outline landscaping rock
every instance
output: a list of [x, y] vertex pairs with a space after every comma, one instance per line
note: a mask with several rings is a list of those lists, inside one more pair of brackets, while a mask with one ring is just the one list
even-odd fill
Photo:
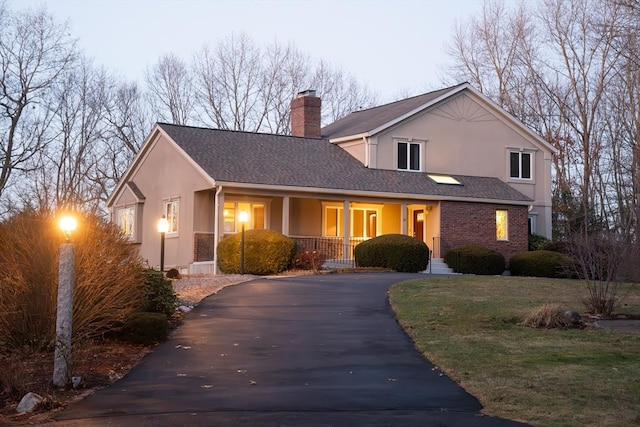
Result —
[[582, 319], [579, 313], [569, 310], [564, 313], [566, 319], [570, 321], [573, 325], [577, 325], [582, 323]]
[[18, 413], [25, 413], [32, 412], [39, 403], [43, 401], [43, 398], [39, 395], [35, 393], [29, 392], [22, 398], [17, 406], [16, 411]]
[[179, 306], [177, 310], [182, 313], [186, 314], [190, 312], [193, 308], [194, 307], [182, 305], [180, 306]]

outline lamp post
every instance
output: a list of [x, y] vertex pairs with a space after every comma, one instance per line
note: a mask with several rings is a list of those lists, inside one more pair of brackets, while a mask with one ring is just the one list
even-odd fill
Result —
[[165, 240], [165, 235], [168, 230], [169, 226], [168, 222], [164, 214], [158, 222], [157, 228], [159, 233], [160, 233], [161, 239], [160, 265], [160, 272], [164, 272], [164, 262]]
[[74, 270], [75, 264], [75, 252], [73, 243], [70, 242], [71, 233], [77, 228], [77, 222], [75, 218], [70, 216], [63, 216], [59, 221], [59, 226], [65, 236], [65, 240], [60, 246], [59, 269], [57, 302], [56, 325], [56, 336], [54, 358], [53, 385], [57, 387], [64, 387], [71, 382], [70, 374], [71, 358], [72, 326]]
[[240, 274], [244, 274], [244, 260], [245, 238], [245, 224], [248, 220], [248, 213], [245, 211], [240, 211], [239, 216], [238, 214], [238, 219], [241, 224], [241, 237], [240, 260]]

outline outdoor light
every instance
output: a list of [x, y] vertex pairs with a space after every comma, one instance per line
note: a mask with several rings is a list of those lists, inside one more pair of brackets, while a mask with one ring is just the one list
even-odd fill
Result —
[[164, 262], [165, 240], [165, 235], [169, 228], [169, 224], [164, 214], [158, 222], [157, 228], [159, 233], [160, 233], [161, 239], [160, 265], [160, 271], [164, 273]]
[[241, 224], [241, 238], [240, 261], [240, 274], [244, 274], [244, 264], [245, 230], [245, 224], [248, 220], [248, 213], [244, 210], [239, 212], [238, 220]]
[[71, 233], [76, 229], [77, 225], [77, 221], [75, 217], [67, 215], [61, 217], [58, 224], [63, 233], [65, 237], [66, 242], [69, 242], [70, 240]]
[[65, 237], [65, 242], [61, 243], [60, 247], [56, 323], [56, 336], [54, 358], [53, 385], [59, 387], [64, 387], [71, 382], [70, 374], [71, 358], [72, 332], [73, 292], [75, 260], [75, 252], [73, 243], [71, 243], [71, 233], [77, 228], [77, 220], [71, 216], [63, 216], [59, 221], [59, 226]]

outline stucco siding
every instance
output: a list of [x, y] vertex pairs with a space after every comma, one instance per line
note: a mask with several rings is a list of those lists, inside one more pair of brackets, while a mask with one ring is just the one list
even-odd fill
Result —
[[321, 218], [322, 209], [321, 202], [317, 199], [303, 199], [297, 198], [291, 200], [290, 205], [291, 217], [292, 221], [290, 225], [291, 231], [291, 235], [298, 236], [322, 236], [322, 216]]
[[397, 204], [385, 204], [382, 209], [382, 217], [381, 234], [399, 234], [402, 232], [401, 213], [401, 205]]
[[[194, 218], [202, 219], [204, 214], [200, 211], [196, 214], [194, 210], [194, 192], [209, 188], [210, 184], [202, 175], [198, 173], [191, 163], [184, 158], [174, 146], [167, 141], [161, 134], [157, 134], [153, 145], [134, 172], [130, 179], [138, 186], [146, 199], [140, 226], [145, 237], [139, 251], [152, 267], [160, 264], [160, 237], [157, 231], [157, 223], [162, 215], [163, 201], [170, 199], [179, 199], [178, 231], [177, 235], [167, 234], [165, 241], [165, 268], [178, 267], [187, 267], [192, 260], [193, 248]], [[201, 199], [199, 205], [204, 209], [205, 200]], [[197, 226], [205, 225], [201, 223]]]

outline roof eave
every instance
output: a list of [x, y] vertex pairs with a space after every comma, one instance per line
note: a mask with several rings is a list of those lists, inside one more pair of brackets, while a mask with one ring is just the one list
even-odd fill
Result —
[[415, 193], [402, 193], [338, 189], [324, 188], [291, 186], [233, 182], [217, 181], [218, 185], [224, 187], [246, 188], [277, 191], [281, 191], [305, 193], [327, 194], [347, 196], [357, 196], [394, 199], [417, 199], [433, 201], [458, 201], [497, 204], [505, 204], [526, 206], [530, 205], [535, 201], [531, 199], [523, 200], [514, 200], [471, 197], [434, 195], [430, 195]]
[[358, 139], [370, 137], [372, 135], [368, 132], [364, 132], [364, 133], [355, 134], [353, 135], [349, 135], [335, 138], [331, 138], [330, 137], [329, 142], [334, 144], [353, 140]]

